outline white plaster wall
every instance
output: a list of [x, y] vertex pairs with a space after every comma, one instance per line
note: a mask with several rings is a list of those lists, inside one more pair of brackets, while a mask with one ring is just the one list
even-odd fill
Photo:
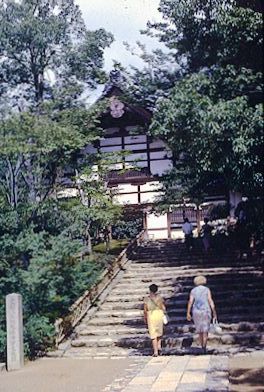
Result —
[[167, 171], [172, 169], [172, 162], [168, 159], [169, 160], [152, 161], [150, 164], [151, 173], [154, 175], [158, 175], [160, 176], [164, 174]]
[[108, 170], [122, 170], [123, 166], [122, 163], [115, 163], [111, 164], [107, 166], [108, 168]]
[[167, 153], [167, 151], [156, 151], [152, 152], [151, 150], [150, 155], [150, 159], [161, 159], [166, 157]]
[[[146, 143], [147, 138], [146, 135], [132, 135], [130, 136], [125, 136], [124, 140], [125, 142], [125, 144], [142, 143]], [[127, 126], [126, 129], [128, 128]]]
[[122, 151], [122, 146], [102, 146], [104, 147], [100, 147], [100, 151], [105, 152], [109, 152], [107, 153], [113, 152], [117, 152]]
[[[155, 231], [150, 229], [149, 231], [148, 229], [148, 235], [150, 240], [153, 239], [153, 240], [156, 239], [167, 239], [168, 237], [168, 231], [166, 230], [155, 230]], [[158, 258], [158, 255], [157, 256]]]
[[119, 184], [118, 187], [118, 191], [123, 193], [136, 192], [138, 191], [138, 187], [136, 185], [126, 184]]
[[[148, 162], [146, 161], [135, 161], [137, 162], [133, 162], [129, 163], [129, 167], [138, 167], [143, 168], [148, 167]], [[127, 166], [127, 163], [126, 164]]]
[[100, 139], [100, 145], [102, 146], [120, 144], [122, 143], [122, 141], [121, 137], [111, 137], [109, 138], [104, 138]]
[[147, 225], [148, 229], [155, 228], [167, 228], [167, 214], [156, 215], [156, 214], [151, 213], [147, 215]]
[[114, 196], [113, 199], [114, 202], [119, 204], [124, 205], [129, 204], [127, 205], [134, 204], [138, 204], [138, 196], [137, 194], [133, 194], [127, 195], [118, 194]]
[[157, 191], [160, 190], [161, 186], [161, 183], [158, 181], [154, 181], [150, 182], [147, 182], [147, 183], [140, 186], [140, 189], [142, 192], [147, 191], [155, 191], [153, 190]]
[[155, 192], [141, 193], [140, 197], [141, 203], [153, 203], [158, 195], [158, 192], [154, 191]]
[[183, 239], [184, 237], [183, 231], [180, 229], [176, 229], [178, 230], [171, 230], [171, 238], [174, 239]]
[[143, 143], [139, 144], [133, 144], [125, 145], [125, 149], [128, 151], [137, 150], [145, 150], [147, 149], [146, 144], [147, 143]]
[[162, 148], [166, 147], [165, 143], [163, 141], [159, 140], [155, 140], [149, 144], [150, 146], [150, 148]]
[[147, 153], [133, 153], [135, 154], [130, 154], [125, 157], [125, 161], [129, 161], [142, 160], [147, 160]]

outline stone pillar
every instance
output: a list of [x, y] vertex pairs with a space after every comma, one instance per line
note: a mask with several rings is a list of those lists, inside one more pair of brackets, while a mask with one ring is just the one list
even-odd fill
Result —
[[7, 335], [7, 370], [10, 371], [20, 369], [24, 364], [23, 336], [23, 327], [22, 304], [22, 295], [13, 293], [6, 296], [6, 313]]

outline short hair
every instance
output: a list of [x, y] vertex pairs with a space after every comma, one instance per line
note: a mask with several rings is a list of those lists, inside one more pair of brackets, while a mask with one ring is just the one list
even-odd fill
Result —
[[204, 220], [205, 223], [208, 223], [209, 222], [209, 218], [205, 217]]
[[184, 219], [184, 222], [189, 222], [189, 220], [186, 216]]
[[206, 285], [207, 281], [206, 277], [202, 275], [198, 275], [200, 276], [196, 276], [194, 279], [194, 284], [195, 286], [202, 285]]
[[150, 292], [152, 293], [156, 293], [158, 290], [158, 286], [155, 284], [151, 284], [149, 287]]

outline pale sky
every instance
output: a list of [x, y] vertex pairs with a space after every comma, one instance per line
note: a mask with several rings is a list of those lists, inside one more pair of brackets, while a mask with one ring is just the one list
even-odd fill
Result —
[[105, 28], [105, 30], [113, 33], [115, 40], [111, 47], [105, 50], [105, 68], [108, 72], [112, 69], [113, 59], [119, 61], [126, 67], [132, 65], [142, 67], [143, 63], [137, 56], [132, 56], [123, 45], [123, 41], [127, 41], [131, 46], [135, 46], [136, 41], [139, 40], [146, 45], [148, 51], [161, 46], [154, 38], [150, 38], [140, 34], [140, 30], [146, 28], [146, 24], [148, 20], [153, 21], [161, 21], [161, 14], [158, 12], [159, 0], [76, 0], [76, 3], [80, 6], [87, 28], [93, 30], [100, 28]]

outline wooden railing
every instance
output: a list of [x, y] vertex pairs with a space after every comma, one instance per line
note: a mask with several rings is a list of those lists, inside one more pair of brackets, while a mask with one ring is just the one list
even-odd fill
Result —
[[93, 286], [82, 295], [69, 309], [69, 313], [63, 318], [58, 319], [55, 321], [56, 337], [56, 347], [71, 333], [74, 328], [81, 320], [98, 299], [103, 292], [122, 269], [128, 261], [130, 255], [136, 247], [145, 240], [146, 236], [145, 229], [134, 239], [128, 245], [113, 262], [108, 268], [104, 270], [98, 283]]

